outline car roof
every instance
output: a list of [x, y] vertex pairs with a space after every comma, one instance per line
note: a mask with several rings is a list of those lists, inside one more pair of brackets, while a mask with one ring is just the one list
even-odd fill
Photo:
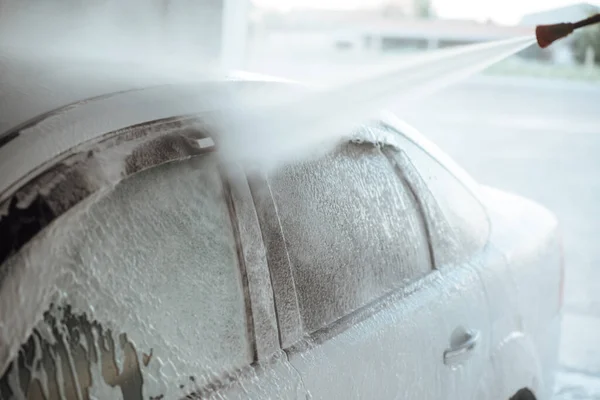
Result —
[[[202, 73], [192, 70], [168, 70], [163, 75], [158, 68], [145, 69], [139, 64], [128, 64], [87, 60], [66, 66], [62, 59], [37, 55], [7, 56], [8, 52], [0, 52], [0, 151], [0, 204], [15, 193], [20, 184], [39, 173], [42, 167], [81, 144], [98, 139], [101, 135], [138, 124], [179, 116], [197, 114], [231, 107], [231, 89], [237, 84], [251, 83], [247, 86], [250, 101], [265, 87], [259, 83], [277, 83], [289, 90], [307, 90], [312, 86], [289, 79], [242, 71], [234, 71], [228, 74]], [[407, 138], [443, 159], [444, 155], [408, 124], [384, 112], [379, 118], [390, 123]]]
[[149, 87], [202, 81], [229, 80], [292, 81], [270, 76], [239, 71], [223, 74], [209, 70], [203, 71], [200, 65], [196, 71], [188, 67], [180, 71], [166, 64], [164, 74], [158, 67], [145, 69], [140, 63], [100, 62], [96, 60], [71, 60], [67, 63], [61, 58], [53, 59], [49, 57], [29, 55], [13, 54], [9, 51], [0, 51], [0, 117], [0, 145], [4, 137], [37, 118], [65, 106], [95, 98]]
[[[104, 64], [98, 69], [89, 61], [66, 67], [56, 60], [49, 60], [44, 64], [38, 56], [8, 57], [0, 54], [0, 172], [0, 203], [18, 190], [18, 184], [35, 172], [43, 165], [83, 143], [93, 140], [106, 133], [144, 122], [183, 115], [200, 113], [224, 106], [229, 92], [234, 83], [255, 82], [273, 82], [285, 84], [300, 84], [286, 79], [240, 71], [223, 74], [184, 73], [179, 76], [173, 73], [157, 74], [156, 70], [143, 70], [137, 65]], [[123, 68], [132, 70], [123, 72]]]

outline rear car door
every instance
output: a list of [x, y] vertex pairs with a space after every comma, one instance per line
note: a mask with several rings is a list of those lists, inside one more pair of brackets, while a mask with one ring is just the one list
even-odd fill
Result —
[[472, 269], [458, 267], [446, 273], [436, 269], [430, 229], [421, 201], [401, 169], [381, 148], [370, 143], [345, 143], [326, 155], [290, 165], [270, 174], [265, 182], [254, 181], [252, 185], [258, 208], [268, 255], [282, 342], [292, 364], [300, 373], [306, 388], [315, 398], [330, 399], [463, 399], [471, 376], [477, 374], [487, 331], [486, 308], [481, 283]]
[[[49, 308], [0, 381], [0, 399], [135, 399], [220, 398], [304, 398], [299, 374], [291, 367], [280, 347], [264, 248], [260, 240], [259, 227], [245, 175], [224, 179], [216, 154], [207, 153], [151, 167], [128, 177], [114, 187], [75, 207], [55, 221], [49, 232], [42, 232], [30, 246], [26, 246], [2, 265], [2, 298], [17, 294], [9, 289], [18, 287], [24, 297], [11, 299], [6, 304], [18, 303], [22, 314], [37, 291], [57, 291]], [[175, 148], [166, 133], [156, 146], [141, 147], [129, 165]]]

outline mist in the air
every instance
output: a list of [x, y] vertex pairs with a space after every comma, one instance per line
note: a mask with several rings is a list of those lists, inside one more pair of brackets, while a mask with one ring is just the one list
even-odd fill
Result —
[[[221, 69], [219, 46], [221, 26], [208, 6], [194, 6], [195, 10], [177, 9], [163, 1], [140, 2], [89, 2], [85, 7], [79, 2], [64, 2], [58, 5], [45, 2], [23, 5], [16, 1], [2, 6], [0, 20], [0, 68], [8, 89], [5, 97], [27, 93], [35, 94], [41, 84], [45, 96], [26, 102], [42, 113], [57, 107], [57, 95], [66, 104], [84, 99], [86, 93], [100, 95], [103, 90], [118, 91], [168, 84], [186, 85], [191, 82], [220, 79], [233, 72]], [[315, 91], [299, 84], [288, 86], [263, 84], [255, 90], [237, 90], [233, 84], [223, 84], [224, 94], [230, 99], [230, 106], [220, 112], [205, 116], [218, 131], [217, 144], [225, 161], [263, 166], [274, 166], [305, 153], [314, 153], [315, 149], [349, 133], [363, 122], [376, 115], [378, 110], [392, 104], [400, 108], [484, 68], [530, 45], [534, 39], [526, 37], [427, 53], [396, 64], [381, 66], [335, 86], [319, 88]], [[11, 110], [17, 115], [24, 110]]]

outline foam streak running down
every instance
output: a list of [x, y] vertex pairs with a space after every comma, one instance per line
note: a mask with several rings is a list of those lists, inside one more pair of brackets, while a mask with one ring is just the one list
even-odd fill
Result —
[[379, 110], [392, 104], [398, 109], [417, 100], [484, 69], [501, 60], [535, 43], [534, 35], [525, 37], [466, 46], [432, 52], [403, 63], [390, 66], [378, 74], [316, 91], [299, 94], [280, 93], [260, 98], [237, 98], [239, 104], [224, 118], [218, 121], [224, 134], [220, 138], [221, 153], [232, 160], [268, 167], [315, 148], [316, 144], [326, 144], [354, 130], [358, 125], [376, 115]]

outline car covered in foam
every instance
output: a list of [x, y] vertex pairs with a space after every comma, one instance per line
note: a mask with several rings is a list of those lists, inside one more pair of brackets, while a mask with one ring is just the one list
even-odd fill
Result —
[[477, 183], [420, 132], [389, 114], [366, 122], [329, 146], [266, 169], [222, 161], [219, 144], [226, 133], [214, 128], [215, 113], [226, 114], [234, 95], [259, 98], [267, 92], [309, 90], [296, 83], [249, 74], [203, 79], [163, 79], [139, 74], [134, 82], [103, 70], [101, 77], [93, 71], [2, 58], [0, 118], [0, 399], [133, 399], [219, 398], [234, 399], [550, 399], [557, 360], [563, 277], [561, 237], [555, 217], [543, 207], [527, 199]]

